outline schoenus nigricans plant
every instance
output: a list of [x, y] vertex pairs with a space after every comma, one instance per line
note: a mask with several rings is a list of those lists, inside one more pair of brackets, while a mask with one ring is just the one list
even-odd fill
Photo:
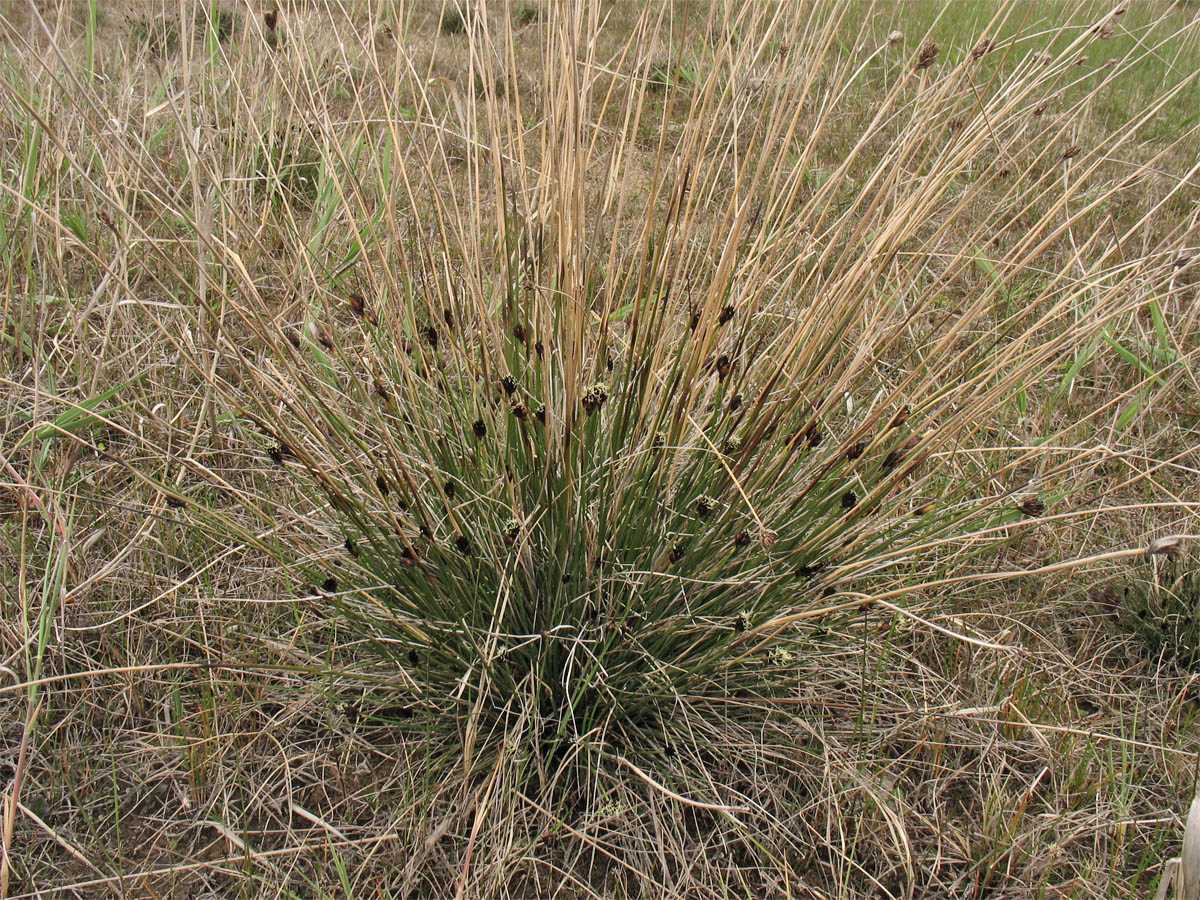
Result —
[[[190, 250], [152, 271], [187, 298], [181, 317], [210, 304], [217, 342], [252, 341], [197, 374], [235, 409], [265, 422], [264, 454], [287, 472], [251, 472], [262, 484], [192, 488], [204, 472], [187, 471], [189, 522], [214, 522], [318, 586], [334, 564], [344, 590], [324, 592], [332, 627], [309, 633], [347, 638], [356, 672], [367, 649], [397, 664], [393, 702], [428, 712], [429, 808], [452, 811], [495, 772], [493, 800], [480, 821], [468, 882], [513, 894], [509, 847], [536, 847], [535, 820], [592, 823], [594, 797], [634, 803], [648, 787], [627, 761], [680, 796], [712, 804], [739, 803], [729, 785], [812, 784], [779, 753], [737, 753], [803, 676], [815, 682], [861, 641], [873, 652], [885, 641], [870, 628], [849, 635], [821, 597], [820, 562], [873, 593], [920, 597], [922, 583], [954, 576], [964, 535], [974, 568], [986, 568], [988, 543], [1038, 529], [1032, 498], [979, 488], [981, 471], [1000, 486], [1035, 477], [1044, 498], [1067, 496], [1041, 446], [1012, 446], [1014, 394], [1036, 392], [1096, 335], [1072, 320], [1058, 225], [1012, 222], [1014, 185], [997, 185], [991, 151], [971, 148], [996, 128], [1007, 159], [1028, 161], [1031, 197], [1054, 195], [1083, 228], [1108, 194], [1084, 166], [1056, 166], [1063, 134], [1088, 134], [1088, 159], [1114, 158], [1088, 129], [1045, 131], [1029, 111], [1059, 91], [1060, 71], [987, 62], [942, 67], [917, 44], [871, 57], [888, 90], [862, 90], [837, 58], [840, 33], [800, 5], [732, 0], [701, 66], [682, 44], [666, 58], [667, 90], [647, 101], [645, 53], [605, 58], [606, 72], [580, 67], [579, 47], [614, 45], [595, 19], [543, 2], [545, 28], [532, 35], [545, 78], [501, 71], [506, 53], [492, 54], [482, 4], [446, 3], [473, 15], [461, 57], [483, 65], [480, 89], [453, 106], [453, 135], [443, 129], [441, 101], [401, 113], [403, 98], [432, 96], [408, 65], [377, 66], [369, 39], [348, 88], [371, 122], [361, 156], [340, 112], [280, 110], [288, 148], [315, 150], [314, 182], [302, 198], [260, 196], [296, 165], [245, 140], [218, 103], [236, 154], [265, 171], [212, 181], [216, 215], [203, 261], [209, 297], [196, 297]], [[1070, 258], [1101, 318], [1114, 324], [1156, 283], [1152, 273], [1091, 243]], [[677, 850], [699, 833], [693, 808], [685, 826], [653, 813], [663, 836], [643, 839], [641, 813], [611, 817], [622, 853], [698, 879], [707, 877]], [[948, 316], [942, 286], [986, 265], [964, 237], [1019, 226], [1028, 234], [970, 288], [979, 295]], [[811, 63], [821, 79], [772, 77], [767, 92], [723, 90], [766, 63], [762, 52]], [[870, 106], [870, 132], [847, 144], [832, 132], [846, 117], [819, 112], [826, 90]], [[247, 259], [239, 222], [258, 224], [262, 210], [285, 212], [261, 234], [268, 253], [279, 238], [295, 258]], [[264, 262], [330, 280], [332, 287], [283, 298]], [[769, 867], [804, 847], [753, 847], [725, 828], [733, 855]], [[642, 751], [666, 736], [682, 750], [660, 773]], [[147, 222], [173, 220], [168, 197], [146, 190]], [[980, 350], [1003, 315], [1003, 368]], [[755, 840], [786, 831], [760, 817], [761, 797], [752, 797]], [[810, 629], [827, 616], [836, 636], [812, 651]], [[1003, 304], [1004, 292], [1037, 280], [1029, 304]], [[917, 170], [903, 197], [875, 188]], [[727, 135], [751, 154], [723, 166]], [[157, 260], [171, 242], [155, 236], [144, 250]], [[302, 455], [295, 465], [285, 457], [280, 434]], [[201, 503], [242, 505], [202, 516]], [[884, 858], [874, 829], [867, 859]], [[870, 893], [866, 882], [826, 891]], [[374, 307], [382, 326], [362, 327]]]

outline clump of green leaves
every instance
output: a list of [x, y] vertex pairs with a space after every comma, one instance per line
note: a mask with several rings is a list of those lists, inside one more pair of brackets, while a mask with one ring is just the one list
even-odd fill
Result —
[[[824, 78], [795, 77], [794, 59], [818, 71], [840, 26], [793, 7], [745, 3], [736, 34], [720, 32], [685, 80], [655, 67], [659, 22], [647, 10], [616, 59], [600, 58], [605, 16], [573, 16], [546, 4], [540, 79], [525, 79], [504, 22], [446, 17], [428, 27], [467, 35], [474, 59], [499, 60], [498, 81], [466, 104], [440, 96], [408, 65], [355, 99], [379, 105], [367, 118], [293, 109], [280, 120], [306, 123], [301, 140], [260, 139], [255, 163], [295, 240], [298, 264], [262, 275], [247, 266], [272, 266], [254, 228], [258, 207], [223, 221], [244, 223], [206, 242], [204, 295], [181, 283], [214, 313], [195, 330], [220, 329], [221, 367], [201, 369], [241, 418], [265, 433], [261, 451], [289, 492], [240, 500], [255, 529], [196, 502], [190, 516], [271, 554], [301, 577], [301, 589], [373, 645], [401, 704], [467, 782], [504, 765], [517, 784], [536, 777], [550, 806], [601, 778], [627, 778], [631, 759], [663, 761], [668, 746], [703, 752], [697, 733], [765, 710], [821, 652], [814, 628], [946, 577], [949, 564], [966, 568], [1039, 515], [1032, 505], [1016, 523], [1012, 499], [1054, 444], [1048, 434], [1007, 453], [1010, 401], [1100, 335], [1162, 272], [1129, 264], [1117, 243], [1073, 264], [1082, 271], [1014, 304], [1008, 287], [1056, 260], [1042, 256], [1115, 190], [1032, 172], [1021, 189], [1057, 210], [1031, 222], [1029, 199], [973, 175], [996, 138], [1032, 154], [1053, 136], [1025, 113], [1071, 71], [1070, 58], [978, 80], [977, 59], [944, 69], [934, 53], [898, 63], [861, 140], [831, 153], [853, 67]], [[979, 269], [986, 237], [1019, 227], [1025, 238], [947, 311], [941, 298]], [[749, 116], [727, 73], [759, 70], [758, 51], [774, 39], [791, 49], [752, 82], [763, 113]], [[306, 177], [310, 146], [320, 157], [315, 199], [285, 174]], [[695, 86], [678, 105], [647, 94], [678, 82]], [[681, 784], [706, 792], [713, 782], [669, 760]], [[280, 521], [311, 525], [308, 540], [277, 537]], [[662, 114], [661, 138], [645, 141], [646, 123]], [[1088, 284], [1087, 315], [1068, 285]], [[441, 115], [433, 130], [411, 119]]]
[[1139, 637], [1149, 658], [1155, 661], [1173, 661], [1188, 671], [1200, 664], [1200, 573], [1194, 560], [1185, 555], [1149, 558], [1142, 569], [1123, 588], [1123, 602], [1126, 626]]

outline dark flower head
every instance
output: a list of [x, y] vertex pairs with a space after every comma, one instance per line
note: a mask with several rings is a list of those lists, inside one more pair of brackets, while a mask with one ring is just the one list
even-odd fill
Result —
[[335, 577], [331, 576], [326, 578], [322, 584], [322, 588], [325, 592], [330, 593], [337, 591], [338, 583]]
[[464, 535], [459, 535], [454, 542], [456, 548], [462, 555], [468, 555], [471, 551], [471, 544], [469, 539]]
[[741, 548], [748, 546], [751, 540], [749, 532], [745, 530], [741, 530], [735, 536], [734, 543], [736, 547]]
[[848, 489], [842, 496], [840, 502], [842, 509], [847, 510], [851, 509], [857, 505], [857, 497], [854, 491]]
[[734, 305], [726, 305], [721, 311], [718, 318], [718, 322], [720, 325], [724, 325], [733, 318], [735, 311]]
[[853, 461], [858, 459], [866, 452], [866, 441], [858, 441], [847, 448], [845, 456], [848, 461]]
[[907, 422], [911, 414], [911, 408], [906, 404], [893, 416], [889, 423], [888, 427], [893, 429], [901, 426]]
[[671, 563], [676, 563], [683, 557], [685, 550], [683, 543], [675, 543], [672, 547], [669, 553], [668, 558]]
[[472, 430], [475, 437], [481, 439], [486, 436], [487, 431], [485, 423], [482, 419], [478, 419], [473, 423]]
[[415, 667], [418, 666], [420, 661], [418, 652], [414, 649], [410, 649], [406, 655], [411, 666]]
[[816, 577], [824, 571], [826, 567], [826, 563], [822, 562], [815, 562], [817, 563], [805, 564], [797, 568], [796, 573], [797, 577], [805, 579], [810, 579]]
[[179, 496], [168, 494], [166, 496], [166, 502], [168, 506], [176, 509], [186, 507], [187, 501]]
[[438, 346], [439, 336], [437, 330], [431, 325], [424, 330], [424, 338], [431, 348], [436, 350]]
[[448, 307], [443, 309], [443, 319], [448, 329], [453, 329], [455, 321], [455, 317], [452, 309]]
[[513, 326], [512, 331], [513, 336], [516, 341], [521, 344], [525, 344], [527, 339], [527, 333], [525, 328], [522, 324], [518, 323]]
[[366, 308], [364, 299], [361, 294], [355, 293], [351, 293], [348, 297], [348, 301], [352, 311], [359, 316], [363, 315]]
[[712, 513], [717, 507], [718, 501], [712, 497], [706, 495], [702, 495], [695, 500], [694, 506], [696, 513], [702, 517], [706, 517]]
[[723, 442], [721, 450], [725, 455], [729, 456], [736, 455], [742, 448], [742, 440], [740, 436], [732, 435]]
[[529, 410], [525, 403], [519, 398], [515, 398], [512, 402], [510, 406], [512, 414], [519, 420], [523, 421], [527, 417]]
[[344, 542], [344, 546], [348, 554], [353, 557], [359, 557], [359, 551], [353, 539], [347, 537]]
[[922, 48], [915, 63], [914, 68], [917, 71], [921, 71], [930, 67], [934, 62], [938, 54], [938, 46], [932, 42], [927, 42]]
[[517, 390], [517, 383], [515, 378], [510, 375], [505, 375], [500, 382], [501, 386], [506, 394], [511, 396]]
[[730, 358], [726, 355], [722, 354], [715, 363], [715, 367], [719, 380], [723, 381], [729, 374], [731, 370], [731, 363]]
[[1018, 508], [1024, 515], [1032, 517], [1038, 517], [1044, 512], [1045, 506], [1043, 501], [1038, 496], [1032, 496], [1025, 499], [1019, 504]]
[[277, 465], [282, 465], [283, 461], [284, 453], [281, 447], [272, 447], [267, 450], [268, 457]]
[[455, 495], [456, 488], [453, 480], [447, 480], [443, 486], [443, 490], [447, 498], [453, 498]]
[[583, 407], [588, 414], [596, 412], [606, 401], [608, 397], [608, 387], [601, 382], [586, 389], [581, 398]]
[[519, 535], [521, 530], [521, 521], [515, 517], [511, 517], [505, 523], [503, 528], [505, 537], [509, 543], [513, 543]]
[[390, 487], [386, 477], [382, 474], [377, 475], [375, 483], [380, 494], [386, 498], [390, 492]]

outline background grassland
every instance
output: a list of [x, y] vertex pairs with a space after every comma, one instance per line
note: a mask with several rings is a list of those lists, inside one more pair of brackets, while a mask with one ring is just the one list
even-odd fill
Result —
[[[1149, 895], [1177, 847], [1199, 747], [1195, 633], [1169, 616], [1195, 611], [1188, 550], [1176, 560], [1136, 552], [1164, 534], [1194, 534], [1196, 394], [1198, 24], [1191, 4], [997, 3], [815, 4], [807, 26], [787, 6], [621, 2], [589, 3], [575, 33], [541, 3], [490, 4], [482, 19], [448, 3], [34, 4], [4, 8], [0, 88], [3, 370], [0, 376], [0, 776], [7, 799], [1, 895], [71, 890], [82, 896], [501, 896], [1124, 897]], [[398, 582], [418, 523], [388, 545], [368, 523], [398, 502], [361, 463], [359, 440], [392, 461], [416, 456], [380, 436], [416, 422], [439, 504], [476, 416], [507, 441], [496, 465], [530, 457], [496, 383], [503, 371], [538, 372], [527, 339], [456, 337], [488, 322], [531, 256], [531, 284], [579, 287], [582, 345], [598, 321], [614, 336], [578, 352], [577, 381], [544, 375], [551, 425], [572, 416], [574, 392], [603, 379], [617, 393], [642, 308], [614, 285], [664, 270], [659, 348], [683, 387], [630, 408], [660, 418], [610, 455], [623, 460], [651, 450], [657, 430], [706, 463], [704, 484], [724, 484], [719, 534], [751, 531], [753, 563], [694, 640], [756, 627], [752, 598], [774, 615], [772, 553], [815, 569], [768, 484], [797, 484], [865, 435], [874, 442], [855, 499], [878, 498], [882, 525], [829, 533], [857, 548], [824, 583], [794, 587], [789, 612], [879, 593], [895, 606], [852, 604], [784, 637], [751, 668], [663, 689], [646, 677], [657, 720], [605, 726], [611, 747], [553, 784], [579, 782], [554, 806], [510, 758], [542, 740], [500, 718], [460, 729], [456, 711], [415, 690], [406, 643], [391, 663], [366, 640], [405, 632], [361, 627], [329, 598], [368, 581], [346, 540], [393, 549]], [[709, 452], [735, 390], [697, 372], [731, 353], [747, 409], [775, 365], [799, 388], [778, 404], [792, 455], [777, 470]], [[651, 568], [711, 566], [728, 548], [708, 543], [691, 495], [644, 526], [663, 544]], [[431, 520], [431, 559], [450, 572], [457, 536], [501, 559], [509, 510], [459, 522], [452, 513]], [[892, 420], [908, 399], [933, 462], [909, 474], [887, 465]], [[713, 283], [755, 313], [735, 354], [718, 337], [725, 297], [704, 295]], [[403, 413], [350, 389], [357, 364], [409, 403]], [[305, 472], [316, 469], [357, 502], [354, 531]], [[573, 85], [547, 76], [587, 70], [594, 103], [571, 120]], [[590, 38], [574, 50], [589, 66], [563, 69], [551, 26]], [[742, 513], [726, 467], [767, 498]], [[493, 781], [456, 761], [468, 735]], [[838, 489], [815, 507], [825, 522], [844, 522]], [[679, 395], [704, 428], [669, 424]], [[740, 227], [739, 277], [719, 265]], [[470, 597], [469, 582], [451, 579], [432, 599]], [[701, 352], [686, 335], [692, 314], [712, 343]], [[939, 54], [922, 75], [913, 62], [931, 40]], [[488, 495], [484, 476], [463, 476], [458, 489]], [[580, 126], [582, 151], [547, 114]], [[347, 302], [362, 293], [380, 330]], [[581, 583], [602, 566], [578, 552]], [[324, 412], [288, 417], [303, 398]], [[1036, 495], [1042, 516], [1019, 512]]]

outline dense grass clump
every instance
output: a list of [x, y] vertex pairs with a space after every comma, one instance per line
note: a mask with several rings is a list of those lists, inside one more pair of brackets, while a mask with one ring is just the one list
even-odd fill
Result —
[[[888, 793], [861, 775], [848, 746], [865, 741], [880, 758], [937, 745], [933, 771], [969, 763], [943, 760], [943, 739], [910, 738], [904, 704], [892, 732], [874, 731], [867, 699], [893, 689], [881, 675], [894, 643], [1008, 652], [962, 624], [918, 615], [912, 603], [1019, 574], [1006, 555], [1015, 538], [1044, 572], [1070, 569], [1069, 552], [1042, 540], [1093, 512], [1096, 452], [1075, 442], [1079, 419], [1059, 414], [1100, 347], [1127, 352], [1117, 334], [1173, 297], [1190, 225], [1159, 222], [1164, 203], [1110, 163], [1183, 86], [1163, 91], [1118, 127], [1077, 140], [1073, 118], [1044, 114], [1066, 95], [1096, 99], [1151, 46], [1086, 81], [1076, 71], [1106, 27], [1040, 34], [1004, 9], [960, 47], [877, 28], [844, 4], [711, 3], [685, 17], [649, 4], [617, 26], [598, 2], [514, 6], [417, 4], [405, 21], [373, 13], [353, 31], [334, 14], [279, 8], [245, 24], [235, 52], [180, 19], [181, 89], [163, 90], [138, 137], [83, 127], [78, 147], [58, 139], [55, 175], [73, 192], [58, 219], [40, 223], [41, 184], [31, 174], [4, 234], [6, 250], [72, 235], [70, 265], [121, 286], [142, 327], [168, 350], [172, 389], [122, 402], [141, 374], [47, 422], [43, 413], [16, 449], [70, 437], [163, 523], [162, 559], [181, 565], [206, 539], [269, 564], [277, 587], [289, 609], [288, 640], [264, 637], [244, 665], [310, 679], [324, 717], [367, 733], [405, 766], [404, 839], [414, 848], [396, 891], [514, 894], [566, 871], [595, 890], [728, 892], [742, 871], [741, 891], [809, 877], [862, 896], [911, 893], [920, 879]], [[1110, 413], [1126, 428], [1162, 386], [1166, 341], [1152, 365], [1135, 359]], [[127, 121], [64, 74], [42, 90], [89, 121]], [[846, 815], [826, 802], [830, 770], [851, 773], [862, 834], [831, 850]], [[985, 854], [960, 862], [955, 885], [1000, 879], [1003, 859]], [[1184, 125], [1134, 173], [1147, 174], [1195, 134]], [[694, 871], [695, 857], [718, 845], [737, 862]], [[31, 86], [20, 107], [38, 111], [51, 101]], [[456, 849], [422, 875], [446, 835]], [[853, 720], [837, 737], [824, 730], [828, 716]], [[288, 813], [330, 827], [297, 800]], [[30, 280], [44, 255], [21, 256]]]
[[1145, 652], [1155, 663], [1174, 663], [1186, 669], [1194, 669], [1200, 662], [1200, 576], [1191, 560], [1176, 555], [1148, 565], [1123, 588], [1123, 601], [1127, 615], [1126, 626], [1142, 640]]

